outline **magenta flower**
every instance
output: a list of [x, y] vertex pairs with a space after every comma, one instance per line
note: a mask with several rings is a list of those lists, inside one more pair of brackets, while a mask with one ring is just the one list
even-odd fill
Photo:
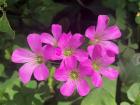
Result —
[[65, 83], [61, 86], [60, 91], [62, 95], [67, 96], [71, 96], [73, 93], [75, 89], [76, 88], [80, 96], [84, 96], [88, 94], [90, 90], [90, 88], [86, 80], [85, 79], [87, 73], [88, 75], [88, 72], [83, 69], [79, 66], [78, 65], [76, 59], [73, 58], [68, 64], [64, 65], [65, 66], [57, 69], [56, 68], [55, 74], [55, 76], [54, 74], [56, 80], [64, 82]]
[[53, 60], [60, 60], [59, 55], [60, 57], [61, 52], [59, 48], [58, 47], [58, 42], [62, 34], [62, 26], [58, 24], [54, 24], [53, 23], [52, 28], [51, 32], [52, 30], [52, 35], [48, 33], [42, 33], [41, 36], [41, 42], [47, 44], [47, 45], [51, 45], [52, 46], [50, 50], [51, 50], [53, 56], [50, 58]]
[[[106, 55], [102, 56], [101, 51], [102, 53], [101, 49], [102, 50], [100, 45], [97, 45], [97, 47], [96, 45], [92, 51], [88, 51], [90, 54], [89, 54], [91, 59], [86, 60], [82, 62], [81, 63], [82, 67], [91, 73], [88, 74], [91, 76], [92, 82], [95, 87], [101, 87], [103, 83], [102, 80], [102, 76], [104, 76], [110, 79], [111, 80], [113, 80], [117, 78], [119, 73], [118, 71], [108, 65], [112, 64], [115, 60], [115, 58], [113, 57], [109, 57]], [[92, 52], [92, 55], [91, 53]]]
[[88, 59], [88, 55], [87, 52], [79, 48], [83, 43], [84, 40], [82, 35], [77, 33], [77, 34], [72, 35], [71, 33], [65, 34], [67, 33], [63, 33], [58, 42], [58, 47], [61, 49], [57, 52], [60, 53], [61, 50], [61, 52], [60, 59], [62, 59], [62, 64], [65, 63], [69, 63], [73, 58], [77, 58], [75, 59], [79, 61], [83, 61], [87, 59]]
[[108, 27], [109, 19], [110, 18], [106, 15], [99, 15], [98, 17], [97, 26], [95, 27], [96, 26], [92, 26], [88, 27], [85, 33], [86, 37], [90, 39], [90, 43], [91, 45], [87, 48], [89, 49], [93, 49], [95, 45], [100, 45], [104, 51], [102, 52], [108, 52], [106, 53], [110, 56], [115, 56], [113, 55], [119, 54], [119, 49], [117, 45], [110, 41], [111, 40], [116, 39], [121, 37], [121, 33], [118, 27], [118, 26], [115, 25], [113, 26]]
[[[52, 31], [52, 35], [49, 34], [49, 33], [43, 33], [41, 34], [41, 40], [42, 42], [53, 46], [56, 47], [58, 46], [58, 41], [62, 34], [62, 26], [58, 24], [54, 24], [52, 25], [52, 30], [51, 31]], [[53, 35], [53, 36], [52, 36]]]
[[42, 47], [40, 37], [40, 35], [33, 33], [35, 34], [31, 34], [27, 37], [27, 41], [29, 45], [32, 50], [33, 51], [30, 51], [26, 49], [22, 48], [18, 48], [13, 52], [12, 57], [13, 58], [11, 58], [13, 62], [18, 63], [24, 63], [24, 64], [19, 70], [19, 76], [22, 82], [25, 84], [29, 82], [31, 78], [32, 74], [34, 74], [35, 79], [37, 79], [39, 81], [45, 80], [49, 75], [49, 71], [47, 67], [45, 66], [45, 62], [48, 58], [49, 60], [50, 52], [49, 52], [45, 56], [43, 52], [44, 48], [49, 50], [50, 46], [46, 46]]

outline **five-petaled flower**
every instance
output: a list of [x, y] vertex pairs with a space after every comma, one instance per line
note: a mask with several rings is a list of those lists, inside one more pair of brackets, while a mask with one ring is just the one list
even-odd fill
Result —
[[102, 50], [100, 45], [97, 45], [97, 47], [96, 45], [92, 51], [88, 51], [90, 56], [90, 59], [86, 60], [82, 62], [81, 63], [82, 67], [89, 72], [89, 74], [91, 77], [92, 82], [95, 87], [101, 87], [103, 82], [102, 81], [102, 76], [104, 76], [110, 79], [111, 80], [113, 80], [117, 78], [119, 73], [118, 71], [111, 67], [110, 68], [110, 64], [111, 64], [115, 61], [114, 57], [109, 57], [106, 55], [103, 56], [101, 53], [102, 51], [100, 50]]
[[119, 50], [118, 46], [114, 43], [109, 40], [111, 40], [116, 39], [121, 37], [121, 33], [118, 27], [118, 26], [115, 25], [108, 27], [109, 19], [110, 18], [106, 15], [99, 15], [98, 18], [97, 24], [96, 28], [95, 26], [92, 26], [88, 27], [85, 33], [86, 37], [90, 39], [89, 43], [91, 44], [88, 47], [88, 49], [94, 49], [94, 46], [99, 45], [101, 46], [103, 50], [102, 53], [107, 53], [107, 55], [112, 57], [113, 56], [115, 57], [116, 54], [119, 54]]
[[35, 78], [35, 79], [39, 80], [37, 81], [46, 80], [49, 75], [49, 71], [45, 64], [45, 62], [49, 59], [50, 53], [46, 54], [44, 56], [44, 51], [42, 50], [47, 49], [49, 49], [49, 46], [44, 46], [43, 48], [41, 43], [40, 36], [40, 35], [33, 33], [35, 34], [31, 34], [29, 36], [28, 34], [27, 41], [29, 45], [32, 50], [32, 51], [22, 48], [18, 48], [13, 52], [12, 57], [13, 58], [11, 58], [13, 62], [18, 63], [24, 63], [24, 64], [19, 70], [19, 76], [21, 80], [24, 84], [27, 84], [30, 80], [33, 73]]
[[55, 74], [55, 78], [56, 80], [64, 82], [65, 83], [61, 86], [60, 91], [62, 95], [67, 96], [71, 96], [73, 93], [75, 89], [76, 88], [80, 96], [84, 96], [88, 94], [90, 90], [90, 88], [86, 80], [85, 79], [86, 75], [87, 77], [88, 72], [79, 65], [78, 64], [77, 60], [74, 57], [69, 63], [64, 65], [63, 67], [56, 69]]

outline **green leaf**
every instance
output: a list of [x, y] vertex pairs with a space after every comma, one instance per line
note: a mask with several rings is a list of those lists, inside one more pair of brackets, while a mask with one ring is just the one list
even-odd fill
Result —
[[71, 105], [71, 102], [67, 102], [63, 101], [65, 102], [58, 102], [58, 105]]
[[0, 0], [0, 6], [4, 4], [6, 4], [6, 0]]
[[37, 82], [33, 80], [29, 82], [26, 86], [27, 87], [33, 89], [37, 88]]
[[[36, 6], [34, 12], [35, 10], [35, 16], [37, 20], [46, 25], [49, 25], [52, 21], [53, 17], [60, 11], [65, 8], [65, 5], [64, 5], [57, 3], [56, 3], [52, 0], [42, 0], [42, 4], [44, 4], [37, 7]], [[35, 1], [33, 0], [34, 1], [30, 2], [30, 5], [33, 5]]]
[[128, 99], [132, 101], [133, 103], [135, 101], [137, 97], [140, 93], [140, 83], [134, 83], [129, 89], [127, 92]]
[[89, 95], [85, 97], [82, 101], [82, 104], [80, 105], [116, 105], [115, 99], [116, 87], [116, 83], [115, 81], [111, 81], [106, 79], [104, 79], [104, 85], [103, 87], [99, 89], [95, 89], [89, 93]]
[[5, 68], [3, 64], [0, 64], [0, 76], [3, 76], [3, 73]]
[[140, 24], [140, 13], [137, 13], [136, 17], [135, 18], [135, 22], [138, 24]]
[[19, 86], [20, 84], [20, 82], [17, 74], [19, 73], [15, 72], [14, 73], [11, 78], [7, 79], [4, 83], [0, 85], [0, 92], [1, 94], [5, 93], [9, 93], [8, 94], [10, 97], [12, 99], [14, 95], [14, 94], [17, 92], [13, 90], [14, 85], [15, 86]]
[[[7, 13], [3, 12], [3, 15], [0, 19], [0, 32], [3, 32], [7, 34], [12, 38], [14, 38], [15, 34], [15, 33], [12, 29], [10, 25], [6, 16], [6, 14]], [[4, 36], [4, 35], [3, 34], [3, 36]]]
[[123, 9], [119, 7], [119, 8], [116, 9], [116, 24], [123, 30], [125, 30], [126, 26], [126, 13], [125, 9]]
[[140, 105], [140, 92], [136, 99], [134, 105]]
[[131, 105], [127, 102], [121, 102], [121, 104], [119, 105]]

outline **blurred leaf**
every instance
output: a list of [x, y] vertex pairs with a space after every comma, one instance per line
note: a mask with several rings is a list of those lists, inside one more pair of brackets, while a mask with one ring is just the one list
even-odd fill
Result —
[[121, 104], [119, 105], [131, 105], [127, 102], [121, 102]]
[[135, 101], [137, 97], [140, 93], [140, 83], [134, 83], [129, 89], [127, 92], [128, 99], [132, 101], [133, 103]]
[[136, 99], [134, 105], [140, 105], [140, 91], [139, 94]]
[[71, 105], [71, 102], [58, 102], [58, 105]]
[[140, 12], [138, 12], [135, 18], [135, 22], [138, 24], [140, 24]]
[[0, 64], [0, 76], [3, 76], [3, 73], [5, 68], [3, 64]]
[[119, 8], [116, 9], [116, 24], [123, 30], [125, 30], [126, 26], [126, 13], [125, 9], [123, 9], [119, 7]]
[[4, 54], [5, 59], [10, 60], [11, 56], [11, 55], [8, 49], [5, 49], [5, 56]]
[[[6, 16], [6, 14], [7, 13], [3, 12], [3, 15], [0, 19], [0, 31], [6, 33], [12, 38], [14, 38], [15, 34], [15, 33], [12, 29], [10, 25]], [[3, 36], [4, 36], [4, 35], [3, 34]]]
[[116, 83], [115, 81], [111, 81], [106, 79], [104, 79], [104, 83], [103, 87], [99, 89], [95, 89], [89, 93], [89, 95], [85, 97], [82, 101], [82, 104], [80, 105], [116, 105], [115, 99], [116, 87]]
[[31, 81], [27, 84], [26, 83], [26, 87], [33, 89], [37, 88], [37, 82], [33, 80]]
[[20, 83], [18, 77], [17, 72], [14, 72], [14, 73], [11, 78], [6, 80], [3, 84], [0, 85], [0, 93], [8, 93], [11, 99], [12, 99], [15, 93], [17, 93], [13, 90], [13, 86], [17, 85], [17, 86], [21, 85], [18, 83]]
[[[65, 5], [64, 5], [57, 3], [56, 3], [52, 0], [42, 0], [43, 3], [41, 4], [44, 4], [37, 7], [36, 6], [34, 12], [35, 10], [35, 18], [42, 23], [49, 26], [52, 21], [53, 17], [60, 11], [63, 9], [64, 9]], [[30, 0], [30, 5], [33, 5], [34, 4], [34, 0], [31, 2]]]
[[6, 3], [6, 0], [0, 0], [0, 6]]

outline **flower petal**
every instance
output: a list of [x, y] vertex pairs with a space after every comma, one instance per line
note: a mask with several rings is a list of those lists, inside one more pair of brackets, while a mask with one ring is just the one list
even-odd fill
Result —
[[58, 24], [53, 24], [52, 27], [52, 33], [56, 40], [58, 40], [60, 37], [62, 33], [62, 26]]
[[82, 79], [83, 80], [79, 80], [77, 83], [77, 90], [80, 96], [85, 96], [89, 93], [90, 89], [90, 88], [86, 80]]
[[74, 54], [74, 55], [78, 61], [83, 61], [87, 59], [88, 59], [88, 55], [87, 52], [81, 49], [77, 49]]
[[66, 68], [62, 67], [55, 70], [54, 78], [59, 81], [66, 81], [68, 77], [68, 71], [64, 69]]
[[91, 40], [94, 40], [95, 30], [95, 26], [90, 26], [86, 29], [85, 36]]
[[115, 25], [116, 26], [112, 26], [106, 29], [103, 36], [102, 37], [103, 40], [111, 40], [116, 39], [121, 37], [121, 33], [119, 27]]
[[91, 59], [92, 57], [92, 55], [95, 45], [89, 45], [87, 48], [88, 53], [90, 57]]
[[46, 60], [61, 60], [62, 58], [61, 49], [59, 48], [54, 47], [50, 45], [45, 46], [43, 47], [44, 57]]
[[103, 82], [102, 84], [102, 78], [100, 74], [98, 72], [94, 71], [91, 78], [92, 80], [93, 85], [98, 88], [101, 87], [102, 87]]
[[71, 96], [73, 93], [75, 89], [75, 85], [74, 81], [69, 80], [61, 86], [60, 91], [63, 96]]
[[13, 54], [12, 52], [12, 57], [11, 58], [13, 62], [18, 63], [24, 63], [33, 61], [35, 57], [35, 54], [30, 51], [26, 49], [20, 48], [16, 48], [18, 49], [14, 50]]
[[95, 45], [93, 50], [92, 53], [92, 57], [90, 57], [94, 60], [95, 60], [102, 57], [102, 49], [100, 45]]
[[106, 15], [99, 15], [98, 18], [96, 30], [96, 32], [100, 33], [101, 32], [105, 29], [106, 29], [109, 21], [109, 17]]
[[80, 47], [83, 43], [84, 42], [84, 38], [81, 34], [77, 33], [72, 36], [70, 41], [69, 41], [71, 48], [76, 48]]
[[105, 68], [100, 71], [101, 74], [106, 77], [110, 79], [110, 80], [114, 80], [118, 77], [119, 73], [118, 71], [113, 68], [109, 67], [107, 68]]
[[41, 42], [54, 46], [55, 46], [56, 43], [57, 45], [56, 39], [48, 33], [42, 33], [40, 37], [41, 37]]
[[49, 75], [49, 71], [45, 64], [41, 64], [37, 66], [34, 71], [34, 77], [39, 81], [46, 80], [47, 79]]
[[107, 51], [104, 52], [107, 52], [108, 56], [113, 56], [111, 55], [119, 54], [119, 47], [114, 43], [110, 41], [101, 41], [100, 46], [101, 44], [102, 48], [103, 48]]
[[41, 52], [41, 48], [42, 46], [40, 36], [39, 34], [33, 33], [34, 34], [29, 34], [27, 38], [28, 43], [30, 47], [32, 50], [33, 51], [36, 53], [40, 54]]
[[71, 40], [72, 35], [70, 34], [63, 33], [58, 42], [58, 47], [60, 47], [62, 49], [69, 47], [70, 45], [69, 41]]
[[19, 70], [19, 76], [21, 81], [25, 84], [26, 84], [30, 81], [32, 74], [34, 70], [37, 66], [36, 64], [31, 63], [27, 63], [23, 65]]
[[72, 70], [76, 68], [77, 68], [77, 61], [75, 57], [71, 56], [72, 57], [68, 57], [64, 59], [65, 66], [67, 70]]

